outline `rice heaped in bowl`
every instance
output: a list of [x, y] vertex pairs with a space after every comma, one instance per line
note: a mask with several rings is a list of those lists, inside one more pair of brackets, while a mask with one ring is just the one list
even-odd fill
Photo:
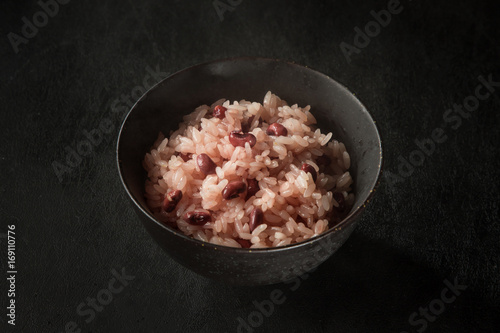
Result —
[[225, 246], [251, 248], [276, 247], [300, 242], [320, 234], [339, 223], [355, 202], [351, 187], [353, 181], [349, 172], [350, 158], [343, 143], [332, 139], [332, 133], [324, 134], [315, 127], [316, 121], [308, 106], [302, 108], [295, 105], [291, 106], [269, 91], [262, 104], [243, 100], [231, 102], [221, 99], [210, 106], [202, 105], [184, 118], [178, 129], [166, 139], [161, 132], [150, 153], [146, 154], [143, 164], [148, 173], [145, 189], [147, 202], [156, 219], [199, 240]]

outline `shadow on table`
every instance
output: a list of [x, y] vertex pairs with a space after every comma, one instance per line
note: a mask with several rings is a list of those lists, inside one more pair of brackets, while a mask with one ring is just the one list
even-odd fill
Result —
[[[239, 300], [235, 318], [233, 326], [220, 328], [225, 331], [254, 332], [380, 332], [435, 332], [456, 332], [477, 329], [476, 321], [489, 328], [491, 315], [487, 314], [471, 323], [467, 307], [471, 296], [465, 291], [457, 290], [458, 296], [454, 297], [451, 291], [444, 292], [447, 302], [442, 301], [443, 289], [448, 288], [445, 280], [452, 284], [456, 283], [453, 276], [443, 276], [423, 264], [416, 263], [408, 256], [399, 252], [389, 244], [369, 239], [355, 232], [348, 241], [340, 250], [313, 272], [293, 282], [263, 287], [232, 287], [232, 294]], [[420, 307], [428, 314], [418, 313]], [[430, 310], [425, 310], [432, 304], [434, 313]], [[410, 323], [410, 315], [417, 313]]]

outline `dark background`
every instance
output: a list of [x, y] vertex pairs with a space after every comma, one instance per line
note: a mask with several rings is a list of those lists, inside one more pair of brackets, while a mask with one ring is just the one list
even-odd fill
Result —
[[[499, 164], [500, 86], [455, 130], [443, 121], [445, 111], [474, 93], [480, 75], [500, 81], [498, 5], [491, 1], [401, 1], [403, 10], [348, 62], [339, 45], [343, 42], [353, 44], [355, 26], [362, 29], [373, 19], [369, 11], [387, 9], [387, 1], [242, 1], [220, 19], [211, 1], [94, 1], [70, 1], [15, 53], [6, 35], [11, 32], [21, 35], [24, 15], [30, 21], [41, 8], [35, 1], [1, 1], [1, 135], [0, 159], [1, 223], [0, 248], [2, 271], [6, 272], [7, 224], [16, 226], [16, 315], [16, 328], [6, 324], [7, 282], [2, 278], [0, 331], [33, 332], [63, 332], [66, 323], [73, 321], [85, 332], [237, 332], [238, 316], [247, 320], [256, 309], [254, 302], [266, 301], [274, 289], [280, 289], [286, 298], [254, 332], [417, 332], [424, 324], [410, 325], [409, 315], [441, 297], [447, 279], [468, 287], [424, 329], [428, 332], [499, 332], [500, 281]], [[234, 56], [262, 56], [293, 61], [321, 71], [349, 87], [373, 114], [384, 141], [385, 172], [382, 184], [352, 237], [335, 255], [304, 279], [295, 291], [287, 284], [263, 287], [232, 287], [202, 278], [172, 261], [152, 240], [134, 214], [119, 181], [115, 164], [115, 146], [119, 126], [126, 111], [111, 112], [111, 104], [122, 95], [138, 94], [150, 67], [169, 74], [198, 63]], [[113, 269], [135, 277], [89, 324], [76, 311], [79, 304], [108, 286]], [[60, 182], [53, 168], [53, 162], [66, 163], [67, 147], [74, 148], [85, 139], [84, 131], [95, 130], [104, 119], [110, 120], [115, 128], [75, 167], [63, 174]], [[408, 175], [395, 184], [387, 175], [398, 174], [399, 156], [407, 159], [417, 147], [413, 141], [428, 138], [436, 127], [443, 127], [448, 139]]]

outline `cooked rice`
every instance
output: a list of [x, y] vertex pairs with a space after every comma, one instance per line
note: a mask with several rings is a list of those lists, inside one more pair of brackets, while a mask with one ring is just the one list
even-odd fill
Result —
[[[335, 211], [340, 204], [333, 197], [334, 192], [342, 193], [348, 212], [354, 201], [351, 187], [353, 180], [348, 170], [351, 164], [350, 158], [344, 144], [332, 139], [332, 133], [324, 134], [314, 126], [316, 121], [308, 106], [301, 108], [296, 104], [291, 106], [269, 91], [262, 104], [245, 100], [237, 101], [219, 100], [210, 106], [202, 105], [184, 118], [178, 129], [167, 138], [161, 133], [150, 152], [146, 154], [143, 164], [148, 174], [145, 189], [147, 202], [156, 219], [198, 240], [231, 247], [242, 247], [237, 240], [249, 240], [252, 248], [258, 248], [282, 246], [306, 240], [321, 234], [340, 221], [343, 215]], [[236, 199], [224, 200], [220, 194], [230, 180], [252, 179], [258, 180], [260, 189], [254, 196], [245, 201], [245, 193]], [[232, 130], [240, 130], [250, 119], [248, 131], [257, 138], [256, 146], [234, 147], [228, 138]], [[212, 221], [201, 226], [192, 225], [183, 220], [183, 214], [194, 209], [205, 209], [212, 213]], [[173, 212], [167, 213], [161, 208], [165, 194], [173, 190], [180, 190], [184, 194]], [[195, 158], [202, 153], [206, 154], [217, 164], [216, 173], [206, 176], [200, 171]], [[249, 214], [257, 206], [263, 211], [265, 221], [251, 232], [249, 224]], [[287, 136], [270, 136], [266, 134], [267, 127], [274, 122], [280, 123], [289, 131]], [[222, 105], [227, 109], [225, 119], [213, 118], [212, 113], [216, 105]], [[301, 170], [302, 163], [309, 163], [317, 172], [316, 183], [309, 174]], [[319, 167], [318, 158], [323, 155], [330, 157], [331, 163]], [[180, 154], [191, 154], [185, 163]]]

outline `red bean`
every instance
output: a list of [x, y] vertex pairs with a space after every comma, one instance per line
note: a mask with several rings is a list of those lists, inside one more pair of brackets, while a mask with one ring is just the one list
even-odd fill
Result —
[[247, 121], [241, 124], [241, 128], [242, 132], [246, 133], [248, 132], [255, 117], [253, 115], [249, 117]]
[[258, 181], [255, 179], [247, 179], [247, 185], [248, 183], [247, 190], [246, 199], [244, 200], [247, 200], [256, 194], [260, 189]]
[[339, 224], [347, 214], [347, 207], [343, 194], [339, 192], [334, 192], [332, 197], [336, 200], [339, 205], [338, 207], [333, 207], [329, 219], [329, 228], [331, 228]]
[[335, 192], [334, 194], [333, 192], [333, 197], [337, 203], [340, 205], [337, 207], [333, 207], [340, 213], [344, 213], [346, 209], [346, 204], [345, 199], [343, 194], [339, 192]]
[[314, 182], [316, 182], [317, 177], [317, 173], [315, 169], [310, 165], [306, 163], [304, 163], [300, 169], [307, 173], [310, 173], [312, 177]]
[[180, 153], [180, 155], [179, 155], [184, 161], [185, 162], [186, 162], [191, 159], [192, 155], [193, 154], [188, 154]]
[[247, 187], [245, 183], [243, 181], [239, 180], [233, 180], [228, 183], [225, 187], [222, 192], [222, 197], [226, 200], [235, 199], [233, 198], [238, 198], [241, 193], [245, 192], [245, 191]]
[[266, 131], [266, 132], [268, 135], [279, 136], [287, 136], [288, 132], [286, 128], [282, 125], [278, 123], [275, 122], [270, 125], [269, 126]]
[[177, 219], [170, 219], [172, 220], [167, 220], [162, 223], [167, 226], [176, 230], [179, 230], [176, 220]]
[[304, 223], [306, 226], [307, 222], [301, 217], [303, 216], [297, 215], [296, 219], [295, 220], [297, 224], [300, 223]]
[[225, 117], [225, 113], [227, 110], [228, 109], [221, 105], [216, 105], [214, 109], [213, 116], [220, 119], [224, 119]]
[[193, 225], [201, 226], [209, 222], [211, 222], [211, 213], [207, 211], [198, 211], [194, 210], [196, 211], [191, 211], [184, 214], [183, 216], [183, 220], [184, 220], [190, 224]]
[[316, 162], [318, 165], [319, 166], [324, 166], [326, 167], [330, 165], [331, 164], [331, 160], [329, 156], [325, 155], [322, 155], [317, 158]]
[[245, 147], [245, 143], [248, 142], [252, 148], [256, 143], [256, 138], [253, 134], [249, 133], [243, 133], [240, 131], [232, 131], [229, 136], [229, 140], [231, 144], [235, 147], [242, 146], [240, 147]]
[[254, 232], [252, 231], [258, 226], [263, 223], [263, 213], [261, 209], [259, 208], [254, 208], [250, 214], [250, 220], [249, 222], [250, 232]]
[[337, 209], [333, 209], [331, 212], [331, 213], [328, 220], [328, 227], [331, 228], [332, 228], [341, 222], [341, 219], [338, 212], [335, 210]]
[[206, 175], [215, 174], [215, 170], [217, 166], [213, 161], [207, 154], [203, 153], [197, 156], [197, 164], [200, 170]]
[[181, 200], [183, 195], [181, 191], [179, 190], [172, 190], [165, 195], [164, 200], [162, 206], [163, 210], [168, 213], [172, 212], [175, 208], [180, 200]]
[[242, 247], [243, 248], [250, 248], [251, 244], [252, 243], [248, 240], [242, 239], [236, 239], [236, 240]]

